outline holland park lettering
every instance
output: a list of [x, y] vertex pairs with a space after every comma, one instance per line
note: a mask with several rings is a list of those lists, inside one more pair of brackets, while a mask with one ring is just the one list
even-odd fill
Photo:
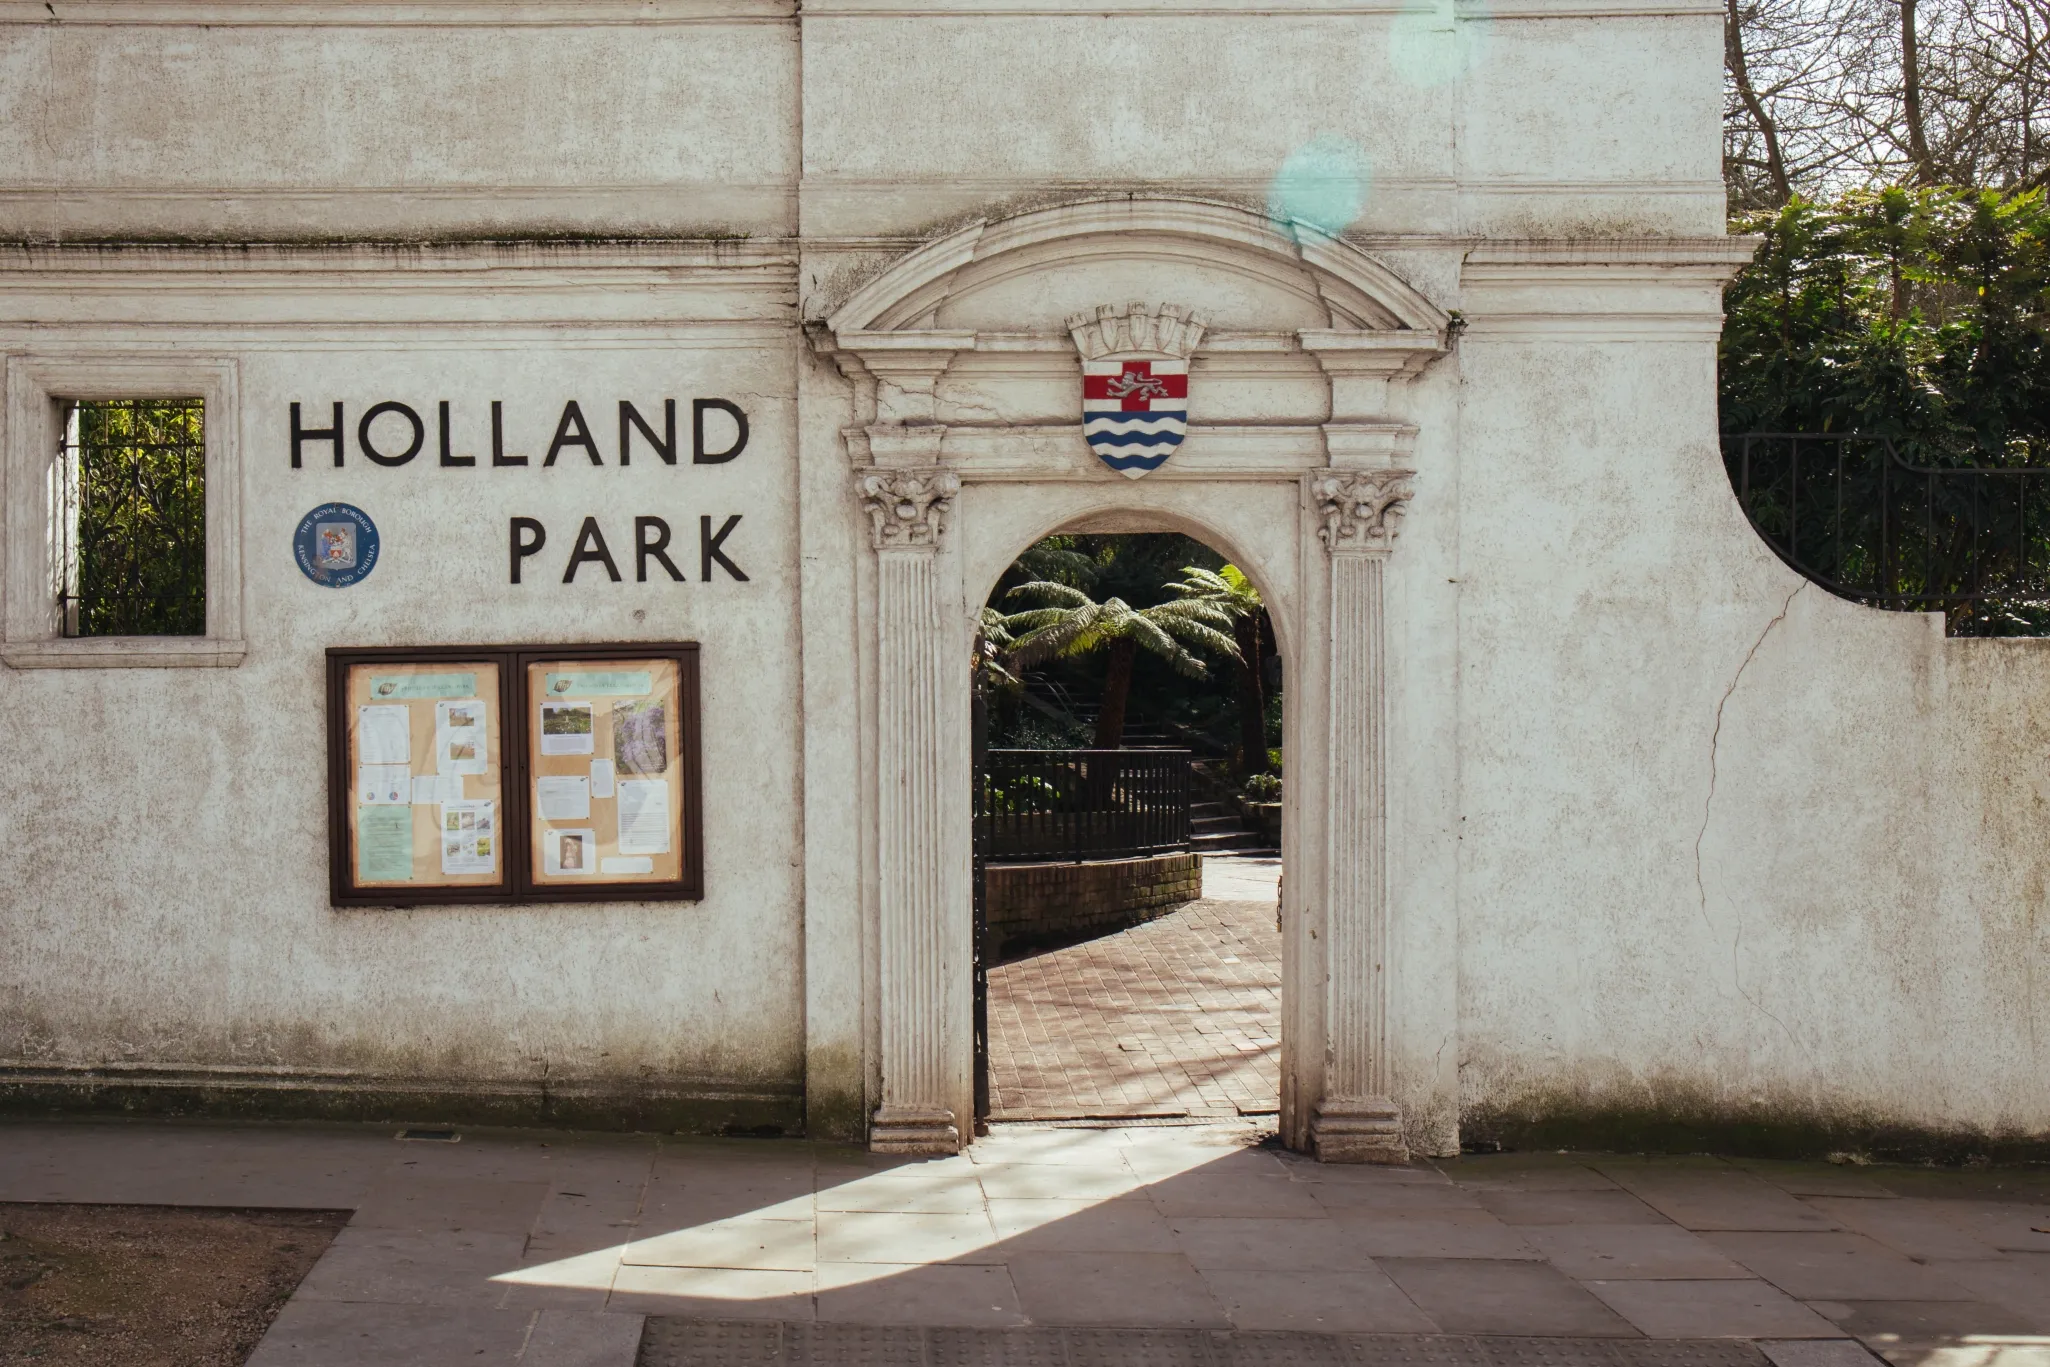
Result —
[[[377, 467], [403, 467], [422, 454], [428, 442], [428, 417], [404, 402], [386, 399], [364, 409], [354, 426], [355, 449]], [[741, 407], [724, 398], [696, 398], [691, 401], [691, 464], [722, 464], [740, 456], [749, 441], [749, 421]], [[678, 401], [672, 398], [661, 401], [660, 424], [629, 400], [617, 401], [617, 436], [612, 463], [627, 468], [637, 447], [669, 466], [678, 464]], [[320, 422], [317, 406], [307, 415], [298, 401], [290, 404], [289, 446], [291, 467], [302, 468], [307, 447], [328, 449], [334, 468], [344, 468], [349, 428], [345, 403], [334, 401], [325, 426], [309, 427], [307, 422]], [[570, 399], [560, 411], [539, 466], [552, 468], [561, 457], [581, 455], [593, 466], [607, 465], [599, 438], [579, 401]], [[477, 454], [459, 454], [454, 434], [459, 414], [451, 400], [438, 400], [432, 410], [438, 465], [455, 468], [480, 466]], [[508, 449], [506, 407], [501, 399], [488, 402], [490, 468], [528, 467], [531, 457]]]
[[[659, 515], [634, 516], [631, 537], [617, 534], [618, 558], [597, 517], [583, 516], [560, 581], [572, 584], [584, 566], [616, 583], [626, 582], [620, 560], [630, 557], [634, 582], [688, 581], [687, 567], [673, 559], [671, 523]], [[353, 428], [355, 451], [376, 467], [399, 468], [421, 456], [428, 443], [429, 420], [419, 409], [398, 400], [383, 400], [362, 410]], [[659, 420], [629, 400], [619, 400], [611, 464], [628, 468], [637, 449], [672, 467], [679, 463], [678, 400], [662, 399]], [[690, 464], [713, 465], [728, 463], [745, 451], [750, 431], [747, 415], [736, 403], [720, 398], [691, 399]], [[301, 402], [290, 403], [289, 442], [291, 468], [303, 469], [308, 447], [328, 449], [335, 469], [345, 467], [350, 430], [345, 402], [334, 401], [324, 426], [311, 428]], [[580, 455], [592, 466], [606, 466], [606, 452], [581, 402], [571, 399], [562, 408], [538, 465], [544, 469]], [[700, 515], [697, 564], [699, 582], [712, 582], [716, 568], [732, 581], [747, 582], [749, 577], [730, 556], [727, 543], [743, 519], [739, 513], [719, 519]], [[509, 523], [509, 584], [520, 585], [528, 562], [548, 545], [548, 529], [538, 517], [514, 516]], [[431, 407], [437, 465], [452, 468], [480, 467], [478, 454], [461, 454], [454, 435], [460, 414], [451, 400], [439, 400]], [[505, 401], [492, 399], [488, 405], [490, 459], [484, 469], [533, 467], [531, 456], [508, 449]]]

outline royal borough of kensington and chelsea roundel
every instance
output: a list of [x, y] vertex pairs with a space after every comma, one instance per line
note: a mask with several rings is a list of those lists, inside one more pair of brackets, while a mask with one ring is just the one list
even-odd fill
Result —
[[365, 512], [347, 503], [328, 503], [314, 509], [299, 522], [294, 539], [294, 557], [301, 571], [315, 583], [334, 588], [351, 586], [366, 577], [375, 566], [379, 555], [379, 536], [375, 524]]
[[1070, 317], [1068, 324], [1082, 357], [1083, 437], [1108, 468], [1136, 479], [1160, 467], [1179, 447], [1187, 432], [1189, 355], [1206, 329], [1200, 316], [1175, 306], [1135, 303]]

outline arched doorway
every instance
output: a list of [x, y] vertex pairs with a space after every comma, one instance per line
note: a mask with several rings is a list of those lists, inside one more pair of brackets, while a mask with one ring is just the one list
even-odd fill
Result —
[[[1401, 410], [1406, 382], [1449, 348], [1450, 318], [1389, 269], [1349, 245], [1233, 208], [1185, 201], [1122, 199], [1045, 210], [967, 229], [914, 251], [855, 292], [813, 334], [850, 383], [851, 420], [840, 429], [873, 556], [862, 565], [862, 650], [873, 682], [861, 702], [873, 787], [867, 811], [873, 908], [870, 1143], [882, 1151], [948, 1152], [967, 1142], [974, 1101], [967, 962], [970, 958], [970, 725], [961, 672], [973, 639], [976, 596], [1022, 547], [1054, 527], [1100, 525], [1103, 519], [1196, 529], [1269, 587], [1297, 699], [1288, 723], [1297, 772], [1284, 797], [1290, 910], [1284, 926], [1281, 1130], [1286, 1143], [1338, 1161], [1391, 1160], [1407, 1152], [1389, 1074], [1385, 569], [1415, 483], [1418, 428]], [[1185, 446], [1145, 479], [1125, 479], [1093, 456], [1082, 434], [1078, 353], [1085, 335], [1158, 339], [1166, 317], [1201, 321], [1188, 355], [1191, 421]]]
[[1281, 970], [1279, 829], [1270, 806], [1284, 773], [1282, 659], [1260, 589], [1228, 552], [1185, 530], [1124, 530], [1152, 522], [1111, 513], [1090, 519], [1099, 530], [1062, 529], [1019, 554], [986, 597], [973, 686], [975, 729], [977, 1134], [1000, 1125], [1196, 1124], [1231, 1127], [1243, 1138], [1272, 1127], [1278, 1114]]

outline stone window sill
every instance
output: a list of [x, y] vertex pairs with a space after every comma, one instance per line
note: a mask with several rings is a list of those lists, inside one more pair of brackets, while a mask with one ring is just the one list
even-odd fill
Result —
[[106, 637], [13, 641], [0, 646], [0, 660], [17, 669], [62, 668], [182, 668], [239, 666], [247, 651], [243, 640], [194, 637]]

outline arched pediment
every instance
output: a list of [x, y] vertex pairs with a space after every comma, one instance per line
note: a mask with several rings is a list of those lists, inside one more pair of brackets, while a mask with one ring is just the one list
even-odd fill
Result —
[[838, 338], [878, 332], [1058, 332], [1061, 317], [1104, 300], [1158, 296], [1181, 298], [1205, 310], [1222, 330], [1400, 332], [1424, 335], [1441, 348], [1450, 317], [1393, 271], [1353, 245], [1297, 223], [1280, 229], [1264, 216], [1233, 206], [1183, 199], [1132, 197], [1070, 204], [971, 225], [908, 254], [855, 292], [826, 321]]
[[914, 466], [939, 461], [943, 447], [962, 458], [975, 440], [1052, 440], [1071, 455], [1082, 448], [1077, 320], [1114, 314], [1187, 317], [1202, 340], [1186, 358], [1203, 391], [1190, 405], [1193, 447], [1219, 447], [1265, 428], [1258, 441], [1271, 449], [1289, 432], [1311, 431], [1317, 459], [1389, 459], [1415, 431], [1400, 414], [1395, 392], [1448, 349], [1452, 318], [1392, 270], [1352, 244], [1229, 205], [1184, 199], [1135, 197], [1074, 203], [974, 224], [904, 255], [833, 310], [814, 341], [854, 383], [858, 462]]

